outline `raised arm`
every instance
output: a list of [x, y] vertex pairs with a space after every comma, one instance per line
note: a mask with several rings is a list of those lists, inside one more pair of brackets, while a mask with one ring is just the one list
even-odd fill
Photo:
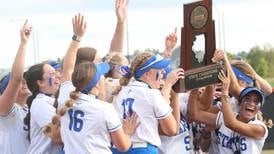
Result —
[[115, 10], [117, 18], [117, 22], [115, 32], [111, 41], [110, 48], [109, 52], [122, 52], [123, 48], [124, 39], [125, 27], [126, 22], [127, 18], [127, 6], [128, 0], [116, 0], [115, 5]]
[[255, 78], [255, 80], [259, 83], [260, 89], [264, 92], [266, 96], [270, 95], [272, 92], [272, 88], [270, 84], [264, 79], [259, 75], [256, 73]]
[[32, 27], [28, 26], [28, 21], [26, 20], [23, 26], [20, 31], [21, 42], [20, 43], [15, 59], [13, 63], [11, 71], [11, 75], [10, 80], [7, 86], [7, 87], [3, 93], [0, 97], [0, 114], [3, 115], [4, 115], [9, 112], [13, 105], [13, 104], [15, 101], [18, 94], [19, 88], [21, 84], [23, 77], [25, 62], [25, 57], [27, 45], [28, 41], [29, 41], [30, 35], [32, 31]]
[[166, 58], [171, 58], [173, 50], [177, 42], [177, 28], [175, 28], [174, 32], [168, 35], [165, 40], [165, 50], [163, 52], [163, 56]]
[[230, 86], [230, 81], [229, 77], [227, 77], [223, 71], [219, 74], [219, 78], [222, 82], [222, 93], [221, 97], [222, 107], [223, 116], [225, 125], [230, 129], [242, 135], [253, 138], [259, 138], [264, 136], [266, 130], [265, 129], [262, 125], [255, 124], [251, 124], [245, 123], [236, 119], [232, 110], [230, 102], [230, 98], [228, 94], [229, 84]]
[[229, 91], [231, 94], [237, 98], [238, 98], [241, 92], [244, 88], [245, 87], [241, 87], [238, 82], [237, 78], [234, 73], [231, 66], [229, 61], [225, 52], [221, 50], [216, 50], [214, 54], [214, 57], [212, 59], [213, 62], [217, 62], [221, 60], [223, 60], [225, 67], [227, 71], [227, 74], [229, 74], [229, 76], [231, 83], [230, 81]]
[[198, 92], [199, 94], [198, 89], [195, 89], [191, 91], [188, 102], [187, 118], [191, 121], [197, 121], [205, 124], [211, 127], [211, 128], [215, 128], [216, 126], [216, 119], [217, 115], [200, 109], [199, 105]]
[[178, 79], [183, 78], [184, 74], [184, 70], [182, 68], [178, 68], [173, 70], [168, 74], [166, 80], [165, 78], [165, 83], [161, 90], [161, 92], [167, 102], [170, 102], [170, 95], [172, 88], [172, 86], [176, 83]]
[[215, 85], [208, 85], [205, 89], [203, 93], [201, 94], [199, 99], [200, 101], [200, 107], [201, 109], [206, 111], [210, 109], [211, 109], [214, 98], [215, 89]]
[[72, 20], [73, 30], [74, 34], [72, 40], [65, 56], [63, 62], [63, 68], [61, 78], [61, 83], [65, 81], [70, 81], [71, 79], [72, 72], [73, 72], [76, 60], [77, 51], [79, 47], [81, 39], [83, 36], [85, 32], [86, 28], [86, 22], [83, 15], [79, 14], [77, 16], [76, 14]]

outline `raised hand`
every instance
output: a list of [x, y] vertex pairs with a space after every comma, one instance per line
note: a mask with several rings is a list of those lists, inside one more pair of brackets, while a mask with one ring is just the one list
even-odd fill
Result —
[[138, 116], [135, 111], [134, 113], [133, 111], [132, 115], [130, 115], [128, 114], [126, 118], [126, 119], [123, 120], [123, 129], [125, 133], [131, 136], [133, 134], [134, 134], [137, 128], [140, 125], [140, 121], [139, 123], [137, 122]]
[[115, 5], [115, 10], [118, 22], [124, 22], [126, 20], [127, 16], [127, 5], [129, 0], [116, 0]]
[[212, 59], [212, 62], [217, 62], [223, 60], [223, 61], [227, 60], [227, 58], [226, 53], [222, 50], [216, 49], [214, 53], [214, 55]]
[[84, 18], [84, 16], [79, 13], [77, 16], [76, 14], [72, 20], [73, 28], [73, 30], [74, 34], [81, 38], [84, 34], [86, 30], [86, 22]]
[[168, 58], [172, 56], [172, 51], [175, 46], [177, 42], [177, 28], [175, 28], [174, 32], [169, 34], [166, 38], [165, 41], [165, 51], [163, 53], [166, 58]]
[[23, 43], [27, 43], [30, 37], [32, 31], [32, 27], [30, 26], [29, 25], [28, 20], [25, 20], [25, 22], [23, 26], [20, 31], [21, 42]]
[[174, 85], [177, 81], [179, 79], [184, 77], [184, 70], [182, 68], [178, 68], [173, 70], [168, 74], [168, 75], [165, 81], [165, 84], [170, 84], [171, 86]]
[[218, 76], [218, 77], [222, 82], [222, 94], [224, 94], [228, 95], [229, 86], [230, 84], [230, 80], [228, 76], [227, 76], [223, 70], [221, 70], [221, 71]]

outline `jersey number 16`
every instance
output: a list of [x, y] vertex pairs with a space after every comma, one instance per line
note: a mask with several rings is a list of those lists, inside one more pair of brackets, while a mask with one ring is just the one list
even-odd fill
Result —
[[84, 112], [83, 112], [80, 110], [76, 110], [74, 111], [73, 109], [69, 109], [68, 112], [70, 120], [69, 125], [69, 130], [73, 130], [77, 132], [80, 132], [82, 130], [83, 126], [83, 119], [82, 121], [81, 117], [84, 117]]

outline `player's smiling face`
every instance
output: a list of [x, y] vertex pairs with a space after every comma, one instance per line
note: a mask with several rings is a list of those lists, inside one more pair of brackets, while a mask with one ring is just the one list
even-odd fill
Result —
[[39, 90], [44, 93], [49, 94], [54, 94], [58, 91], [60, 83], [60, 74], [55, 71], [55, 69], [48, 64], [45, 64], [43, 68], [44, 73], [43, 75], [43, 79], [39, 81]]
[[244, 96], [242, 100], [240, 106], [241, 104], [240, 112], [241, 116], [248, 121], [253, 118], [254, 118], [257, 113], [260, 109], [261, 105], [260, 99], [258, 95], [259, 94], [253, 93], [251, 93], [246, 96]]

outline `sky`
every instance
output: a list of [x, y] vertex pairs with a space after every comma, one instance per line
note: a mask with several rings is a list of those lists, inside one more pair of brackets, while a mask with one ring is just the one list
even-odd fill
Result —
[[[108, 52], [111, 40], [115, 29], [116, 17], [114, 8], [115, 0], [7, 0], [9, 1], [0, 0], [0, 69], [11, 67], [14, 58], [20, 41], [19, 31], [25, 19], [29, 20], [33, 28], [33, 32], [32, 37], [28, 45], [27, 56], [27, 66], [48, 59], [56, 59], [59, 57], [63, 57], [69, 45], [73, 33], [72, 30], [71, 19], [73, 15], [79, 12], [84, 14], [87, 20], [88, 28], [80, 46], [88, 46], [96, 48], [103, 56]], [[213, 17], [215, 21], [216, 35], [216, 46], [229, 52], [236, 53], [240, 51], [249, 51], [253, 46], [257, 45], [262, 46], [266, 44], [274, 45], [274, 35], [273, 31], [274, 23], [271, 10], [274, 5], [274, 1], [270, 0], [213, 0]], [[172, 32], [177, 26], [179, 42], [176, 44], [180, 46], [180, 30], [183, 25], [183, 5], [194, 0], [130, 0], [128, 7], [128, 44], [125, 42], [124, 50], [126, 55], [128, 48], [130, 53], [137, 49], [142, 50], [149, 48], [153, 48], [163, 50], [165, 36]]]

